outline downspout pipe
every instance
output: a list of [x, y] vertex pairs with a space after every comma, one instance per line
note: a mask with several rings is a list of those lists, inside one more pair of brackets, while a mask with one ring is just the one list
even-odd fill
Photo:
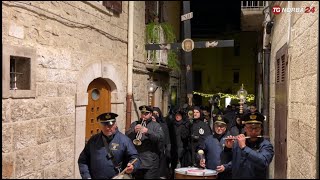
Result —
[[[266, 118], [263, 125], [263, 130], [265, 136], [266, 134], [269, 138], [270, 136], [269, 129], [270, 115], [269, 111], [270, 105], [270, 51], [271, 53], [270, 37], [273, 25], [273, 21], [271, 21], [270, 12], [270, 8], [265, 9], [268, 12], [264, 12], [266, 17], [265, 16], [266, 21], [264, 22], [264, 26], [263, 47], [263, 112], [262, 112], [266, 117]], [[267, 174], [267, 179], [271, 178], [270, 177], [269, 169], [268, 167]], [[266, 6], [269, 7], [269, 6], [270, 5]]]
[[134, 1], [128, 1], [129, 10], [128, 11], [128, 22], [129, 20], [128, 27], [128, 59], [127, 70], [128, 68], [127, 75], [127, 86], [126, 105], [126, 117], [125, 130], [126, 132], [129, 128], [131, 124], [132, 101], [133, 93], [133, 48], [133, 27], [134, 7]]
[[263, 112], [262, 112], [266, 117], [265, 121], [264, 122], [263, 131], [265, 135], [269, 136], [269, 127], [270, 115], [269, 111], [270, 99], [270, 56], [271, 49], [270, 42], [270, 37], [274, 21], [271, 21], [270, 12], [269, 8], [266, 8], [268, 9], [264, 9], [268, 12], [264, 12], [266, 21], [264, 23], [264, 27], [263, 46]]
[[[316, 102], [316, 130], [317, 128], [316, 135], [317, 133], [316, 138], [319, 137], [319, 120], [320, 122], [319, 115], [319, 88], [317, 88], [317, 93], [316, 97], [317, 95]], [[319, 179], [319, 147], [320, 149], [319, 144], [319, 140], [316, 140], [317, 144], [316, 161], [316, 166], [317, 172], [316, 170], [316, 175], [315, 179]], [[317, 80], [318, 86], [316, 87], [319, 87], [319, 80], [320, 76], [319, 69], [319, 50], [317, 56], [318, 56], [317, 60], [318, 58], [317, 68], [318, 70], [317, 73], [318, 71], [317, 75], [318, 73]], [[317, 38], [318, 42], [319, 45], [319, 38]], [[318, 27], [319, 29], [319, 26]]]
[[263, 50], [263, 57], [264, 55], [263, 62], [263, 84], [263, 95], [264, 99], [263, 104], [263, 113], [266, 117], [265, 123], [263, 127], [264, 127], [264, 134], [267, 136], [269, 136], [269, 124], [270, 118], [269, 114], [270, 94], [269, 87], [270, 81], [270, 50], [271, 49], [267, 48]]

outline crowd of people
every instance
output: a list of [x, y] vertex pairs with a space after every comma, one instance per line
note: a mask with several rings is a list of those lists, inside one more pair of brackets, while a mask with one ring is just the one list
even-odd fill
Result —
[[[229, 105], [225, 110], [221, 110], [217, 107], [213, 112], [207, 107], [195, 107], [184, 106], [180, 108], [171, 108], [167, 116], [163, 118], [163, 114], [159, 107], [140, 106], [140, 118], [132, 123], [129, 129], [123, 134], [118, 131], [116, 120], [117, 114], [111, 113], [105, 113], [98, 116], [101, 126], [101, 133], [92, 136], [81, 153], [78, 161], [81, 177], [85, 179], [92, 178], [110, 179], [120, 174], [130, 174], [131, 178], [138, 179], [173, 179], [175, 175], [175, 170], [184, 167], [193, 167], [211, 169], [217, 171], [217, 179], [259, 178], [263, 179], [267, 178], [267, 173], [268, 167], [272, 160], [274, 155], [273, 145], [263, 135], [263, 126], [264, 116], [258, 111], [254, 103], [248, 110], [240, 114], [239, 109], [236, 105]], [[204, 151], [203, 155], [198, 154], [199, 150]]]

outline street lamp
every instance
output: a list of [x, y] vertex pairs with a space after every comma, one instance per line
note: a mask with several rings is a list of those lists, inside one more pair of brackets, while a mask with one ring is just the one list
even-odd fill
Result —
[[239, 113], [242, 114], [243, 112], [243, 105], [245, 101], [247, 94], [247, 92], [244, 88], [244, 86], [243, 83], [241, 87], [239, 91], [238, 89], [237, 95], [240, 100], [240, 102], [239, 100], [240, 108]]
[[147, 85], [148, 91], [149, 100], [148, 103], [149, 106], [152, 106], [152, 98], [153, 94], [157, 89], [158, 87], [155, 83], [152, 78], [151, 78]]

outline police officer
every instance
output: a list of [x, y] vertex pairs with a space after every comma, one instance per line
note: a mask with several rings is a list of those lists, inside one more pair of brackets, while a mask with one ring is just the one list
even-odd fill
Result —
[[[228, 120], [222, 115], [220, 115], [220, 114], [215, 117], [215, 121], [213, 127], [213, 137], [217, 139], [219, 143], [214, 145], [219, 147], [217, 147], [219, 149], [218, 153], [219, 157], [225, 145], [225, 138], [231, 134], [227, 128], [228, 125], [227, 124]], [[222, 172], [218, 174], [218, 179], [231, 179], [231, 172]], [[228, 158], [224, 158], [224, 156], [223, 155], [220, 159], [219, 165], [226, 163], [228, 163]], [[216, 167], [217, 166], [213, 167], [216, 168]]]
[[222, 115], [220, 114], [215, 117], [215, 121], [213, 127], [213, 135], [216, 139], [217, 138], [221, 145], [222, 147], [224, 144], [224, 138], [229, 135], [230, 135], [230, 133], [227, 129], [227, 125], [226, 118]]
[[[201, 144], [199, 149], [200, 149], [204, 151], [204, 157], [206, 158], [201, 158], [201, 156], [197, 156], [200, 160], [200, 165], [201, 167], [216, 170], [217, 166], [222, 164], [220, 163], [228, 163], [228, 160], [223, 159], [222, 160], [220, 156], [223, 149], [224, 143], [224, 139], [229, 133], [227, 130], [227, 124], [223, 115], [216, 115], [213, 130], [213, 135], [211, 135], [207, 137], [202, 145]], [[222, 172], [218, 174], [218, 179], [230, 179], [231, 177], [231, 173]]]
[[[138, 157], [138, 153], [133, 144], [131, 140], [126, 136], [117, 130], [116, 118], [118, 115], [114, 113], [108, 112], [110, 113], [104, 113], [98, 116], [97, 119], [100, 123], [101, 127], [101, 132], [91, 137], [85, 146], [79, 157], [78, 162], [80, 172], [82, 179], [110, 179], [116, 175], [122, 170], [127, 167], [126, 173], [130, 174], [136, 170], [139, 167], [140, 161]], [[131, 164], [136, 157], [138, 160], [133, 164]]]
[[262, 124], [265, 117], [259, 113], [250, 113], [243, 117], [245, 127], [244, 125], [245, 134], [241, 134], [237, 136], [228, 136], [226, 140], [223, 155], [229, 157], [230, 162], [217, 167], [218, 172], [228, 171], [232, 171], [232, 178], [237, 178], [260, 179], [266, 179], [267, 175], [267, 170], [273, 158], [274, 154], [273, 145], [267, 140], [260, 136], [262, 133]]
[[195, 106], [193, 109], [193, 122], [191, 126], [191, 152], [192, 162], [191, 166], [197, 166], [197, 150], [199, 145], [203, 143], [207, 135], [213, 134], [208, 124], [204, 122], [204, 116], [201, 110], [198, 106]]
[[134, 173], [136, 179], [160, 179], [159, 165], [159, 161], [160, 151], [161, 145], [164, 140], [164, 134], [161, 127], [159, 123], [152, 121], [152, 114], [153, 110], [151, 107], [143, 105], [139, 107], [141, 113], [141, 117], [139, 121], [136, 121], [131, 124], [130, 129], [125, 134], [132, 140], [136, 139], [135, 142], [140, 142], [135, 144], [135, 146], [139, 154], [141, 161], [141, 165], [139, 169]]

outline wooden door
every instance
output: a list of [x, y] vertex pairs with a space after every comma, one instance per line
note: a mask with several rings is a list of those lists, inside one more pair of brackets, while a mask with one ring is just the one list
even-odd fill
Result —
[[287, 68], [288, 60], [287, 62], [288, 57], [287, 52], [287, 43], [281, 48], [280, 48], [276, 55], [276, 74], [275, 97], [275, 153], [275, 158], [274, 156], [275, 164], [275, 179], [286, 179], [287, 171], [287, 115], [288, 111], [287, 104]]
[[99, 79], [96, 79], [90, 83], [87, 91], [88, 93], [88, 104], [86, 108], [86, 133], [85, 137], [86, 143], [91, 136], [100, 132], [100, 126], [98, 121], [97, 120], [97, 116], [98, 116], [103, 113], [112, 111], [111, 110], [111, 89], [107, 82], [101, 78], [97, 78]]

